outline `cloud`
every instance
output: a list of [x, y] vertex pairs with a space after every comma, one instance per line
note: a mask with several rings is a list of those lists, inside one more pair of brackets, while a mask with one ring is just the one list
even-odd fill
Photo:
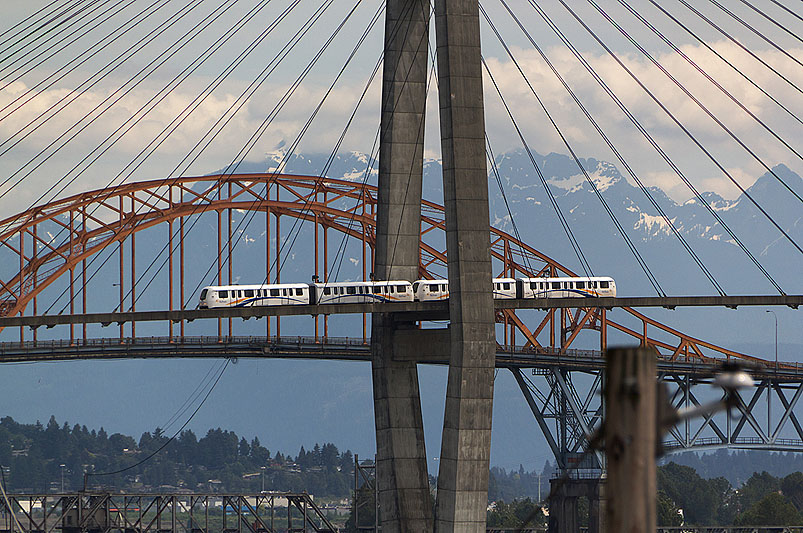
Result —
[[[11, 184], [30, 173], [12, 195], [0, 199], [0, 213], [7, 215], [32, 201], [105, 186], [116, 177], [132, 180], [156, 179], [173, 173], [198, 174], [212, 171], [238, 159], [259, 160], [281, 142], [292, 143], [315, 111], [358, 33], [353, 27], [342, 34], [339, 41], [263, 130], [263, 121], [274, 114], [294, 81], [330, 30], [313, 32], [272, 77], [230, 118], [229, 110], [263, 65], [259, 63], [277, 51], [280, 38], [266, 43], [257, 56], [205, 99], [142, 163], [138, 154], [163, 137], [163, 132], [199, 95], [227, 61], [219, 57], [168, 94], [157, 106], [149, 103], [180, 69], [181, 63], [168, 63], [89, 124], [100, 112], [92, 110], [114, 94], [144, 58], [79, 95], [74, 91], [91, 73], [89, 65], [48, 89], [36, 88], [31, 99], [0, 122], [0, 165]], [[733, 199], [738, 193], [719, 169], [606, 53], [584, 51], [584, 56], [695, 185]], [[546, 51], [558, 70], [647, 185], [659, 185], [680, 201], [692, 195], [567, 49], [551, 45]], [[765, 171], [761, 165], [732, 139], [657, 68], [630, 48], [628, 53], [619, 52], [623, 62], [725, 168], [731, 169], [745, 187]], [[770, 167], [781, 162], [802, 173], [801, 161], [679, 56], [664, 46], [656, 46], [655, 58]], [[523, 44], [510, 49], [577, 155], [618, 162], [536, 51]], [[330, 152], [340, 137], [362, 93], [382, 39], [379, 28], [326, 99], [296, 149], [301, 152]], [[486, 45], [489, 66], [531, 149], [540, 153], [568, 152], [513, 63], [501, 50]], [[699, 43], [683, 43], [682, 50], [748, 109], [794, 147], [802, 125]], [[799, 92], [727, 40], [712, 40], [708, 44], [800, 117]], [[370, 152], [379, 123], [380, 71], [352, 123], [340, 150]], [[495, 154], [522, 147], [490, 80], [485, 77], [486, 126]], [[11, 105], [0, 118], [18, 105], [11, 103], [60, 66], [46, 63], [16, 82], [0, 87], [0, 107]], [[779, 51], [765, 47], [753, 51], [798, 86], [803, 85], [803, 69]], [[438, 101], [433, 82], [428, 96], [425, 155], [439, 158]], [[33, 132], [27, 125], [53, 113], [51, 107], [64, 98], [73, 101]], [[204, 137], [222, 116], [229, 121], [212, 142]], [[144, 106], [152, 109], [125, 134], [113, 132], [134, 123]], [[81, 132], [59, 151], [60, 136], [70, 137], [81, 128]], [[787, 48], [789, 55], [803, 58], [803, 48]], [[192, 165], [179, 164], [189, 155]]]

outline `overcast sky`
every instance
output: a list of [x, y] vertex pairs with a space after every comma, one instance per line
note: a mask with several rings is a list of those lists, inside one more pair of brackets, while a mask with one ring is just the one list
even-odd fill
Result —
[[[53, 40], [10, 39], [21, 21], [45, 5], [43, 1], [3, 1], [0, 71], [0, 167], [2, 177], [0, 213], [7, 215], [40, 200], [108, 185], [111, 181], [153, 179], [174, 174], [206, 173], [238, 159], [260, 160], [283, 141], [289, 143], [298, 135], [380, 5], [375, 1], [362, 1], [322, 57], [252, 147], [247, 142], [355, 4], [336, 0], [220, 133], [197, 157], [193, 147], [226, 111], [320, 5], [303, 0], [218, 88], [134, 171], [124, 168], [163, 131], [250, 42], [291, 4], [288, 0], [272, 0], [235, 36], [168, 94], [159, 92], [221, 35], [257, 5], [255, 1], [203, 2], [163, 33], [146, 39], [147, 45], [97, 82], [98, 72], [170, 17], [194, 4], [182, 1], [131, 2], [121, 11], [110, 1], [91, 6], [48, 34]], [[678, 2], [662, 3], [704, 41], [704, 46], [644, 0], [632, 3], [655, 27], [788, 144], [798, 150], [801, 129], [803, 69], [800, 63], [803, 23], [771, 2], [755, 2], [771, 17], [789, 27], [782, 29], [736, 0], [723, 3], [771, 41], [766, 42], [709, 2], [696, 2], [702, 12], [789, 81], [785, 81]], [[585, 58], [698, 187], [735, 198], [739, 192], [653, 100], [558, 2], [548, 2], [547, 12]], [[692, 195], [566, 47], [562, 44], [527, 1], [513, 0], [509, 5], [537, 43], [646, 183], [659, 185], [681, 202]], [[761, 163], [746, 152], [586, 1], [574, 0], [568, 4], [653, 93], [744, 187], [765, 172]], [[614, 0], [602, 0], [599, 5], [769, 166], [784, 163], [801, 173], [802, 161]], [[579, 155], [613, 161], [614, 157], [501, 4], [493, 0], [483, 3], [529, 81]], [[299, 145], [299, 151], [328, 153], [343, 130], [380, 53], [384, 23], [380, 19], [334, 88]], [[530, 147], [539, 153], [567, 152], [513, 62], [483, 20], [484, 56]], [[379, 75], [369, 90], [341, 149], [369, 152], [378, 126]], [[521, 147], [521, 142], [486, 75], [487, 130], [496, 154]], [[155, 60], [196, 25], [204, 30], [134, 87], [128, 80]], [[428, 108], [427, 156], [439, 158], [436, 94], [433, 83]], [[105, 45], [106, 37], [150, 5], [160, 9], [87, 60], [81, 55]], [[713, 48], [788, 109], [781, 108], [705, 47]], [[73, 44], [67, 35], [79, 28], [92, 30]], [[98, 147], [109, 135], [108, 150], [96, 160]], [[154, 107], [132, 127], [141, 106]], [[40, 115], [49, 119], [36, 130], [28, 124], [42, 122]], [[180, 162], [192, 152], [192, 165]]]

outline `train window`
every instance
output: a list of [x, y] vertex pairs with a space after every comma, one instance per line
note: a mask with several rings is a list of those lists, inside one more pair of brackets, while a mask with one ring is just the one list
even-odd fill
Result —
[[510, 290], [510, 284], [509, 282], [505, 282], [503, 285], [503, 289], [506, 290]]
[[245, 296], [246, 297], [250, 298], [254, 296], [254, 291], [252, 290], [244, 290]]
[[560, 289], [561, 287], [561, 283], [559, 282], [552, 282], [552, 289]]
[[610, 288], [609, 287], [609, 282], [607, 281], [600, 281], [600, 287], [604, 289]]
[[388, 288], [390, 293], [394, 293], [395, 291], [395, 286], [391, 285]]
[[356, 294], [356, 287], [352, 286], [350, 286], [346, 288], [348, 294]]
[[530, 289], [532, 290], [536, 290], [537, 288], [537, 283], [535, 282], [530, 282]]
[[280, 290], [278, 289], [270, 289], [270, 295], [273, 296], [280, 296]]
[[396, 288], [397, 292], [402, 293], [406, 293], [407, 291], [407, 287], [405, 286], [397, 286]]
[[203, 289], [200, 295], [200, 299], [203, 300], [205, 300], [207, 295], [208, 290], [207, 289]]
[[584, 289], [585, 287], [585, 282], [581, 281], [577, 281], [579, 282], [576, 282], [576, 288], [580, 289]]
[[441, 291], [443, 292], [447, 292], [448, 290], [448, 285], [446, 284], [442, 284], [441, 287]]
[[296, 295], [299, 296], [303, 295], [304, 289], [302, 288], [296, 288]]
[[323, 291], [323, 294], [326, 295], [330, 295], [331, 289], [329, 287], [325, 287]]
[[223, 299], [227, 299], [228, 297], [228, 292], [227, 290], [223, 290], [217, 292], [219, 298]]

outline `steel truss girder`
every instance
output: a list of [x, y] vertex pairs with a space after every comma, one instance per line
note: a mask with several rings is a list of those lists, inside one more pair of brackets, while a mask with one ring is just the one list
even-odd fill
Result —
[[[711, 414], [696, 420], [690, 420], [672, 429], [663, 444], [667, 451], [723, 447], [780, 451], [803, 451], [803, 429], [794, 411], [803, 393], [803, 382], [774, 379], [769, 376], [758, 380], [754, 387], [736, 392], [735, 405], [730, 411]], [[707, 378], [694, 377], [677, 373], [663, 372], [658, 377], [669, 387], [672, 404], [676, 409], [692, 407], [723, 398], [722, 392], [711, 388], [712, 380]]]
[[[602, 379], [602, 372], [579, 372], [592, 381], [584, 396], [579, 393], [573, 375], [578, 373], [570, 370], [554, 367], [532, 370], [533, 378], [542, 377], [546, 387], [539, 387], [536, 380], [527, 376], [518, 368], [510, 368], [527, 402], [555, 457], [559, 468], [603, 469], [604, 459], [602, 452], [596, 449], [591, 456], [586, 457], [584, 452], [590, 439], [600, 426], [603, 416], [603, 407], [600, 394]], [[584, 464], [576, 464], [580, 460]]]
[[[680, 451], [722, 448], [750, 449], [772, 451], [803, 451], [803, 428], [794, 410], [803, 395], [803, 380], [784, 380], [765, 377], [754, 386], [736, 393], [736, 406], [729, 412], [712, 413], [698, 419], [687, 420], [669, 429], [663, 440], [664, 451], [671, 453]], [[586, 449], [589, 439], [599, 428], [604, 412], [601, 391], [604, 375], [604, 370], [590, 372], [552, 366], [532, 369], [532, 378], [528, 377], [524, 368], [508, 366], [520, 389], [560, 468], [600, 469], [604, 464], [604, 456], [597, 450], [592, 461], [584, 461], [583, 466], [574, 464]], [[724, 398], [722, 391], [712, 388], [712, 377], [696, 374], [661, 371], [657, 378], [668, 390], [668, 398], [674, 410], [695, 407]], [[578, 386], [577, 374], [583, 375], [587, 383], [584, 389]]]
[[57, 530], [67, 533], [158, 533], [166, 531], [173, 533], [209, 533], [222, 530], [231, 533], [277, 533], [281, 531], [306, 531], [318, 533], [333, 533], [336, 529], [307, 493], [263, 492], [255, 495], [241, 494], [121, 494], [80, 492], [76, 494], [20, 495], [8, 494], [8, 504], [0, 499], [0, 529], [9, 533], [51, 533]]

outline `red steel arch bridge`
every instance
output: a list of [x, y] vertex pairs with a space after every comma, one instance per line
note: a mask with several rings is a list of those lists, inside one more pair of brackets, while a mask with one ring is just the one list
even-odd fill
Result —
[[[377, 190], [372, 185], [322, 177], [267, 173], [174, 178], [134, 183], [83, 193], [33, 208], [0, 222], [3, 273], [0, 277], [0, 362], [112, 358], [201, 357], [281, 357], [371, 360], [365, 312], [375, 310], [366, 304], [320, 309], [314, 307], [260, 309], [194, 310], [197, 277], [189, 266], [199, 257], [196, 243], [188, 250], [188, 232], [202, 219], [205, 256], [216, 284], [232, 283], [238, 269], [236, 217], [262, 217], [268, 243], [264, 248], [265, 280], [282, 282], [282, 254], [287, 255], [282, 227], [304, 223], [308, 271], [324, 281], [335, 278], [331, 265], [346, 239], [361, 255], [358, 268], [363, 280], [371, 278]], [[516, 303], [497, 307], [497, 367], [511, 370], [560, 467], [567, 468], [581, 456], [585, 441], [602, 419], [600, 396], [604, 351], [610, 343], [652, 346], [658, 354], [660, 375], [676, 407], [700, 405], [718, 367], [725, 362], [741, 362], [752, 370], [757, 385], [741, 393], [737, 410], [689, 422], [672, 430], [666, 446], [671, 449], [722, 447], [803, 451], [803, 429], [796, 415], [803, 388], [803, 365], [766, 360], [687, 335], [627, 305], [627, 298], [602, 307], [578, 307], [578, 301], [535, 302], [534, 309], [517, 309]], [[502, 230], [490, 228], [495, 276], [575, 275], [566, 267]], [[443, 207], [427, 200], [422, 203], [419, 276], [426, 279], [444, 276], [446, 261]], [[327, 313], [362, 313], [362, 332], [345, 339], [333, 332]], [[160, 276], [145, 284], [137, 237], [151, 248], [162, 249]], [[314, 314], [304, 335], [282, 333], [282, 315]], [[404, 312], [415, 320], [441, 318], [445, 306], [412, 304]], [[240, 320], [269, 314], [263, 335], [239, 334]], [[422, 363], [449, 363], [434, 351], [420, 355]], [[799, 297], [777, 297], [762, 303], [799, 305]], [[190, 333], [189, 320], [205, 324], [204, 336]], [[146, 304], [139, 298], [144, 290], [160, 295]], [[751, 304], [749, 299], [722, 300], [719, 305]], [[669, 299], [656, 303], [666, 307], [689, 302]], [[117, 289], [109, 300], [109, 279]], [[432, 347], [442, 340], [433, 335]], [[592, 459], [588, 468], [600, 466]]]

